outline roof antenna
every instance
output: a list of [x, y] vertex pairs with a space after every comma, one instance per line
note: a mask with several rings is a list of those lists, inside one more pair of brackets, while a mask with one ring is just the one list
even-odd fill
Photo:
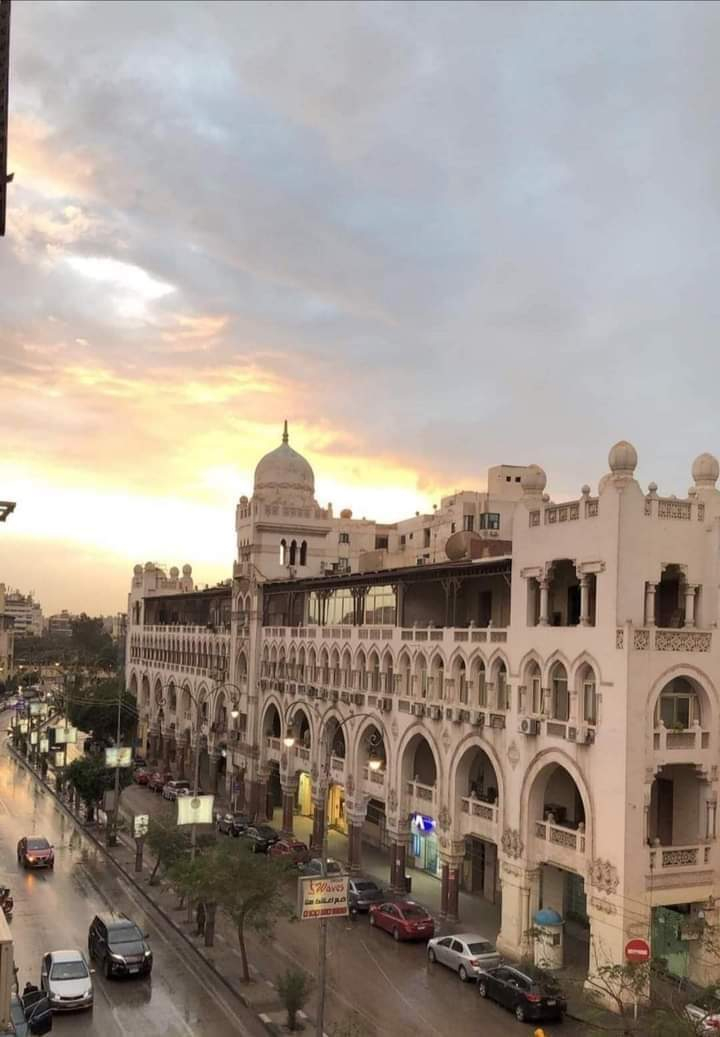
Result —
[[289, 439], [288, 432], [288, 424], [286, 419], [284, 422], [284, 428], [282, 438], [283, 443], [287, 444]]

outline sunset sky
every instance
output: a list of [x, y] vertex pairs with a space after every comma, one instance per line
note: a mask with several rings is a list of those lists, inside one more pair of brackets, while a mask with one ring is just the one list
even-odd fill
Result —
[[554, 498], [578, 495], [581, 483], [598, 484], [611, 443], [628, 437], [639, 449], [641, 481], [657, 480], [661, 493], [686, 493], [692, 459], [703, 450], [720, 451], [718, 408], [720, 6], [715, 4], [389, 3], [33, 3], [13, 4], [7, 237], [0, 240], [0, 498], [19, 502], [0, 532], [0, 582], [35, 591], [46, 612], [123, 610], [133, 562], [192, 563], [199, 583], [231, 574], [235, 500], [252, 489], [254, 463], [279, 442], [283, 418], [290, 421], [291, 443], [314, 465], [318, 501], [388, 521], [428, 508], [446, 490], [482, 488], [488, 464], [542, 463]]

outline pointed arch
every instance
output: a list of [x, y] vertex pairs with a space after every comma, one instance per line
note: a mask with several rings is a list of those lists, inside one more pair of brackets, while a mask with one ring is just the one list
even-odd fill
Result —
[[301, 567], [305, 567], [307, 564], [307, 541], [303, 540], [300, 547], [299, 564]]

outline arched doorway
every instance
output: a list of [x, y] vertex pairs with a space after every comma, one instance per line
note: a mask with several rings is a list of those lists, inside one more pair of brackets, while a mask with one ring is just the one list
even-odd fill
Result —
[[440, 874], [440, 861], [437, 837], [435, 829], [436, 819], [436, 790], [438, 774], [436, 758], [428, 738], [422, 732], [417, 732], [409, 739], [403, 751], [401, 766], [401, 779], [410, 819], [410, 841], [408, 849], [408, 858], [411, 865], [436, 876]]
[[453, 783], [453, 817], [457, 835], [463, 835], [465, 842], [465, 856], [460, 876], [460, 885], [465, 891], [475, 893], [494, 903], [498, 901], [500, 892], [497, 845], [501, 828], [499, 820], [500, 804], [498, 773], [488, 753], [478, 741], [464, 750], [455, 767]]

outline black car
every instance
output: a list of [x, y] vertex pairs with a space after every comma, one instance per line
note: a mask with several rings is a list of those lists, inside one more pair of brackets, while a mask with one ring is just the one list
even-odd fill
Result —
[[480, 973], [478, 977], [478, 991], [482, 997], [488, 997], [514, 1012], [518, 1021], [562, 1020], [567, 1008], [567, 1003], [554, 977], [532, 965], [516, 968], [505, 965], [497, 967]]
[[367, 912], [373, 904], [379, 903], [387, 899], [387, 893], [373, 880], [358, 876], [348, 878], [348, 899], [350, 911]]
[[146, 941], [146, 934], [130, 919], [121, 915], [98, 915], [93, 919], [88, 932], [88, 952], [91, 960], [97, 960], [107, 978], [117, 975], [138, 975], [147, 976], [152, 972], [153, 958], [152, 953]]
[[251, 821], [249, 817], [241, 813], [226, 813], [219, 816], [217, 822], [218, 833], [219, 832], [237, 837], [243, 833], [251, 825]]
[[240, 835], [249, 841], [251, 852], [256, 853], [266, 853], [272, 845], [280, 839], [280, 833], [268, 825], [261, 824], [256, 826], [248, 826]]
[[36, 990], [20, 996], [11, 992], [10, 1007], [11, 1028], [7, 1031], [3, 1030], [3, 1034], [7, 1033], [19, 1037], [29, 1037], [29, 1035], [44, 1035], [51, 1031], [53, 1018], [49, 1001], [44, 991]]

